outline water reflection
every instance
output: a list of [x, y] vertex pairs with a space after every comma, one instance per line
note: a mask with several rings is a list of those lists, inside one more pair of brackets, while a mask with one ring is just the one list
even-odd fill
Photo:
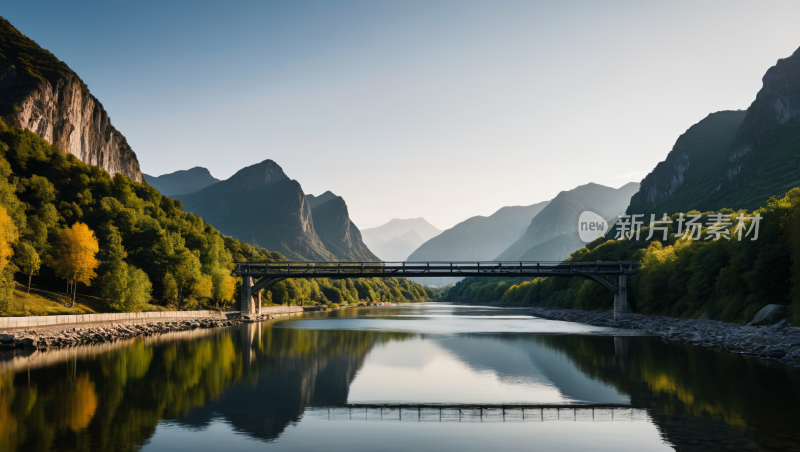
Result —
[[463, 334], [459, 335], [423, 335], [403, 343], [388, 343], [374, 348], [351, 386], [348, 403], [407, 403], [546, 404], [589, 403], [602, 404], [626, 404], [631, 400], [627, 395], [621, 394], [612, 386], [587, 377], [574, 366], [564, 354], [538, 343], [533, 335], [495, 334]]
[[[796, 423], [800, 390], [798, 373], [730, 354], [663, 344], [657, 338], [535, 333], [535, 326], [522, 325], [523, 333], [473, 332], [497, 329], [479, 323], [525, 322], [514, 313], [432, 306], [429, 317], [421, 308], [341, 311], [304, 320], [181, 333], [108, 345], [16, 356], [0, 362], [0, 451], [176, 449], [209, 450], [226, 443], [231, 450], [263, 447], [297, 449], [317, 447], [372, 450], [378, 443], [390, 450], [412, 447], [475, 450], [482, 448], [529, 449], [532, 434], [543, 444], [567, 449], [580, 444], [596, 449], [657, 449], [666, 443], [677, 449], [694, 450], [700, 445], [713, 448], [800, 450]], [[564, 404], [597, 403], [627, 404], [648, 413], [646, 421], [627, 423], [578, 422], [541, 428], [527, 422], [462, 427], [464, 423], [367, 423], [370, 419], [327, 419], [325, 414], [351, 403], [497, 403]], [[387, 321], [403, 323], [410, 332], [375, 326]], [[309, 322], [328, 322], [325, 329], [310, 329]], [[336, 320], [345, 323], [345, 330], [328, 326]], [[459, 319], [444, 319], [440, 316], [450, 312]], [[402, 320], [389, 318], [395, 313], [407, 316]], [[535, 325], [547, 324], [543, 320], [529, 319]]]

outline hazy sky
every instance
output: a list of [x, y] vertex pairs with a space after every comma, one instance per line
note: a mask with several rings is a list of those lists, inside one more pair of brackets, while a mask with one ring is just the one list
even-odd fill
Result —
[[577, 2], [491, 1], [295, 1], [246, 2], [4, 2], [0, 14], [75, 70], [100, 100], [136, 152], [144, 173], [157, 175], [204, 165], [223, 180], [245, 166], [272, 158], [311, 195], [329, 190], [344, 197], [356, 224], [367, 228], [395, 218], [423, 217], [442, 229], [475, 215], [488, 215], [504, 205], [530, 205], [590, 181], [615, 187], [640, 179], [664, 158], [680, 134], [713, 111], [748, 108], [767, 69], [800, 47], [800, 1]]

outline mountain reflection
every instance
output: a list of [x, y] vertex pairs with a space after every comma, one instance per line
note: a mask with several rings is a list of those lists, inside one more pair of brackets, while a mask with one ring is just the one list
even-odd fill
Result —
[[[265, 441], [275, 440], [290, 425], [301, 421], [306, 406], [338, 406], [346, 403], [397, 400], [430, 403], [441, 399], [407, 400], [428, 397], [419, 389], [427, 384], [419, 370], [437, 363], [443, 355], [464, 368], [439, 370], [445, 385], [467, 384], [462, 402], [488, 403], [495, 394], [529, 394], [530, 400], [493, 400], [502, 403], [537, 403], [538, 394], [548, 394], [546, 401], [626, 403], [647, 409], [665, 439], [680, 449], [703, 435], [710, 441], [729, 441], [766, 447], [780, 445], [800, 448], [794, 423], [800, 396], [797, 373], [737, 356], [689, 347], [669, 346], [654, 338], [519, 334], [483, 334], [433, 335], [375, 331], [274, 328], [269, 324], [250, 324], [235, 328], [200, 331], [169, 337], [136, 339], [110, 347], [81, 348], [19, 356], [0, 365], [0, 450], [15, 451], [86, 450], [137, 450], [153, 436], [159, 423], [165, 420], [189, 429], [203, 429], [221, 419], [236, 432]], [[481, 386], [463, 378], [466, 371], [482, 377]]]

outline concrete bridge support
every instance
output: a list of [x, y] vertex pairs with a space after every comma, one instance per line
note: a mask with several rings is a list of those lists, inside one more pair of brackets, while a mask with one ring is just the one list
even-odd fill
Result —
[[618, 286], [618, 293], [615, 293], [614, 298], [614, 314], [629, 313], [629, 306], [627, 296], [627, 275], [619, 275], [618, 278], [619, 283]]
[[241, 298], [240, 311], [249, 315], [261, 315], [261, 295], [260, 290], [253, 290], [253, 278], [250, 276], [243, 276], [241, 291]]

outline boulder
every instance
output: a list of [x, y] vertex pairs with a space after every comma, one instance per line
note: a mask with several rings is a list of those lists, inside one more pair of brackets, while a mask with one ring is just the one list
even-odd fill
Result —
[[38, 342], [36, 339], [28, 337], [24, 337], [26, 338], [16, 339], [14, 345], [18, 348], [36, 348], [38, 344]]

